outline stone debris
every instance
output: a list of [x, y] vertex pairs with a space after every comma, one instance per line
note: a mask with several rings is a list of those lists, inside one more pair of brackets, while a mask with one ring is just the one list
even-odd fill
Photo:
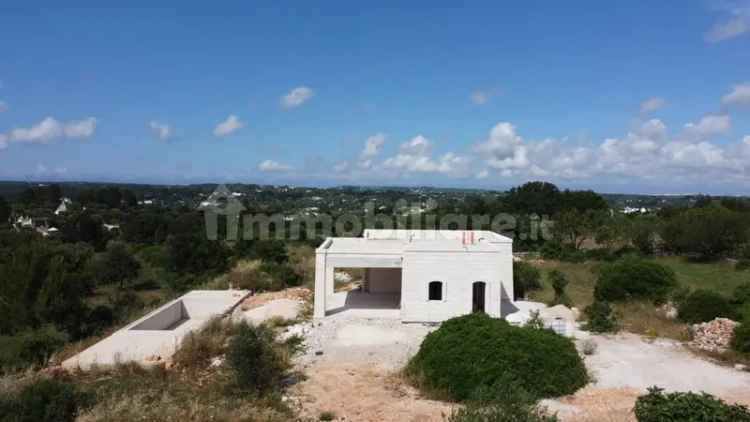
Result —
[[693, 334], [693, 340], [688, 344], [698, 349], [714, 352], [725, 352], [729, 346], [732, 339], [734, 330], [738, 323], [732, 320], [725, 318], [717, 318], [712, 321], [692, 325], [691, 330]]
[[659, 309], [664, 315], [667, 319], [671, 319], [672, 320], [677, 318], [678, 316], [678, 311], [676, 307], [671, 303], [666, 303], [659, 308]]
[[277, 299], [266, 303], [261, 306], [247, 310], [240, 308], [236, 309], [233, 315], [234, 321], [244, 320], [253, 324], [259, 324], [272, 318], [281, 318], [285, 320], [294, 320], [298, 317], [303, 305], [302, 301], [290, 299]]
[[259, 293], [248, 297], [240, 304], [239, 308], [243, 311], [247, 311], [264, 305], [269, 302], [280, 299], [288, 299], [300, 301], [312, 301], [313, 292], [310, 289], [302, 287], [296, 287], [274, 292]]

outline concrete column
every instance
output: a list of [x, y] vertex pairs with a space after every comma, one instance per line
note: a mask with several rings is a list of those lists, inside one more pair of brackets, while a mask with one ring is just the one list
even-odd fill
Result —
[[326, 295], [331, 296], [334, 294], [335, 280], [334, 281], [335, 266], [326, 264], [325, 269], [325, 287]]
[[326, 305], [326, 252], [316, 252], [315, 277], [314, 300], [314, 318], [321, 318], [325, 317]]

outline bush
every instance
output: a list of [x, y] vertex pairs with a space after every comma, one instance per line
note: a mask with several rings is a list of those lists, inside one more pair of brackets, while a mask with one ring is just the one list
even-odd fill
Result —
[[104, 305], [98, 305], [88, 315], [85, 331], [87, 335], [97, 335], [113, 325], [116, 319], [114, 311], [111, 307]]
[[572, 341], [549, 330], [539, 330], [527, 327], [515, 327], [500, 319], [494, 319], [481, 312], [451, 319], [443, 323], [440, 328], [427, 336], [420, 347], [419, 352], [411, 359], [406, 369], [406, 373], [428, 390], [447, 394], [451, 399], [462, 400], [469, 399], [475, 389], [482, 386], [489, 387], [500, 381], [510, 380], [523, 384], [533, 398], [552, 397], [571, 394], [587, 383], [588, 378], [585, 367]]
[[277, 389], [288, 366], [287, 363], [275, 344], [273, 331], [265, 326], [254, 326], [246, 324], [238, 325], [236, 335], [231, 339], [227, 355], [227, 363], [232, 369], [236, 384], [240, 389], [253, 392], [261, 395]]
[[71, 383], [50, 379], [40, 379], [25, 387], [18, 394], [11, 394], [0, 399], [0, 421], [39, 422], [73, 422], [82, 410], [89, 407], [94, 403], [91, 395], [80, 391]]
[[600, 300], [617, 301], [633, 298], [641, 298], [659, 300], [663, 300], [666, 296], [676, 285], [676, 277], [674, 272], [669, 268], [657, 263], [633, 257], [628, 257], [612, 263], [604, 265], [600, 271], [595, 288], [595, 298]]
[[554, 294], [553, 305], [562, 304], [566, 306], [570, 306], [570, 300], [565, 291], [565, 289], [569, 282], [566, 277], [564, 273], [556, 269], [551, 271], [548, 275], [549, 281], [553, 288]]
[[737, 405], [730, 405], [706, 393], [678, 392], [664, 394], [662, 389], [655, 387], [651, 387], [647, 394], [639, 397], [636, 402], [634, 412], [639, 422], [702, 422], [706, 421], [719, 422], [750, 422], [750, 413], [745, 406]]
[[750, 317], [746, 316], [741, 323], [735, 327], [731, 344], [732, 349], [738, 352], [743, 353], [750, 353]]
[[744, 271], [750, 269], [750, 259], [746, 258], [745, 258], [738, 260], [735, 265], [735, 270], [738, 271]]
[[584, 328], [589, 331], [600, 333], [617, 331], [618, 326], [617, 321], [612, 311], [611, 307], [608, 302], [596, 300], [584, 309], [584, 315], [588, 318]]
[[449, 417], [447, 422], [556, 422], [558, 417], [548, 415], [545, 408], [538, 406], [535, 399], [524, 389], [522, 384], [509, 380], [498, 381], [493, 387], [481, 387], [474, 393], [465, 407], [461, 408], [455, 408]]
[[281, 264], [264, 262], [259, 269], [269, 275], [273, 280], [272, 285], [279, 285], [283, 288], [290, 286], [300, 286], [302, 279], [289, 264]]
[[513, 272], [514, 294], [515, 299], [521, 299], [525, 297], [528, 292], [535, 290], [541, 289], [541, 274], [538, 268], [526, 262], [520, 261], [513, 261]]
[[561, 258], [562, 252], [562, 246], [560, 242], [554, 241], [546, 241], [542, 246], [540, 250], [541, 255], [543, 259], [548, 260], [557, 260]]
[[739, 305], [750, 304], [750, 282], [746, 282], [741, 285], [737, 286], [734, 290], [732, 300], [732, 304]]
[[707, 290], [696, 290], [690, 294], [678, 308], [679, 319], [689, 323], [697, 323], [710, 321], [717, 317], [734, 318], [736, 314], [733, 307], [725, 297], [718, 293]]

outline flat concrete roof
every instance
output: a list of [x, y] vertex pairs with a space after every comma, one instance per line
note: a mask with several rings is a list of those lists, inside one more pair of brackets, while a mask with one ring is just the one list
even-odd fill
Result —
[[393, 255], [401, 255], [405, 252], [429, 251], [434, 252], [494, 252], [498, 250], [498, 244], [504, 244], [513, 243], [510, 238], [488, 231], [438, 230], [411, 230], [367, 229], [361, 238], [328, 238], [316, 251], [321, 253], [342, 254]]

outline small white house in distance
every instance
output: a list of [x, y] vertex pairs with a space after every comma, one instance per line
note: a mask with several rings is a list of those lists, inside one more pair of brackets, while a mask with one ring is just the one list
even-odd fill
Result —
[[[361, 238], [327, 238], [316, 251], [314, 318], [320, 318], [336, 313], [351, 310], [366, 315], [400, 318], [404, 322], [437, 322], [473, 312], [482, 311], [494, 317], [502, 317], [516, 310], [513, 304], [513, 272], [512, 239], [490, 231], [366, 229]], [[334, 274], [337, 268], [364, 268], [364, 277], [357, 291], [334, 292]]]

